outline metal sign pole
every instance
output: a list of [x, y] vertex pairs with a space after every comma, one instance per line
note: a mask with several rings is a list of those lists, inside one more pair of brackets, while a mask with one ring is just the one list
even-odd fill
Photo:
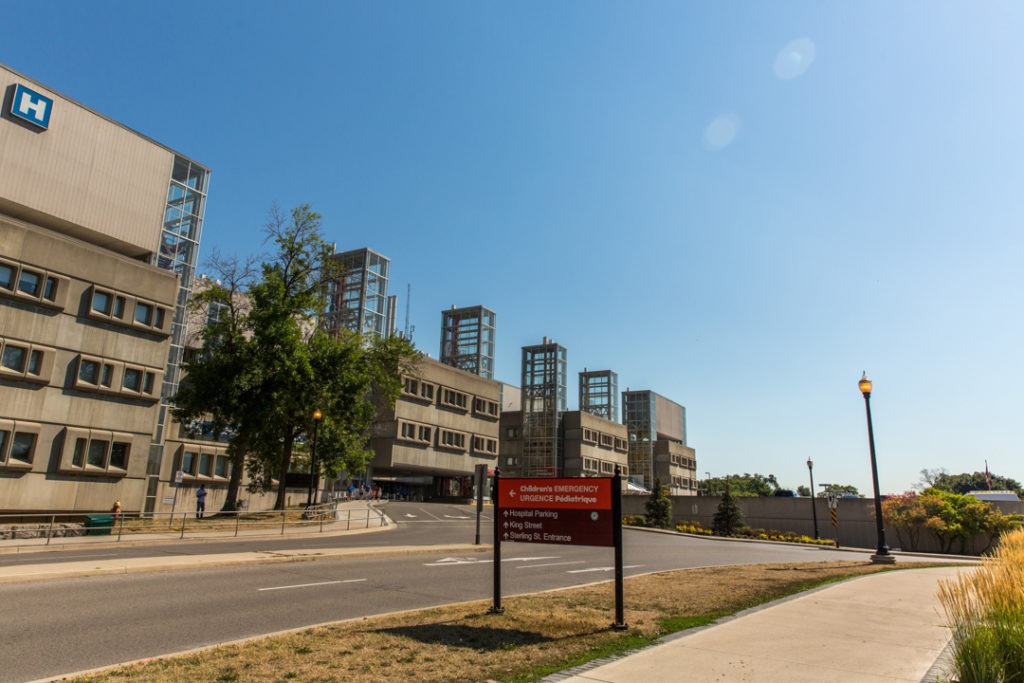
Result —
[[615, 546], [615, 622], [611, 626], [612, 631], [625, 631], [630, 628], [626, 623], [624, 614], [623, 581], [623, 479], [622, 470], [615, 464], [615, 474], [611, 479], [611, 506], [613, 542]]
[[500, 497], [500, 469], [496, 468], [495, 471], [492, 498], [494, 508], [493, 573], [493, 606], [487, 611], [492, 614], [502, 614], [504, 610], [501, 605], [501, 541], [500, 520], [501, 516]]
[[481, 521], [483, 506], [483, 490], [486, 483], [487, 464], [477, 464], [475, 468], [477, 497], [477, 511], [476, 528], [475, 545], [480, 545], [481, 541]]

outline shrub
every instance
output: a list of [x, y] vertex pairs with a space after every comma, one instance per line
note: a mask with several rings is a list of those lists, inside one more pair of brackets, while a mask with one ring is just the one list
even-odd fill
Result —
[[1003, 535], [992, 556], [984, 558], [980, 569], [940, 582], [939, 597], [952, 632], [954, 653], [953, 658], [954, 674], [960, 683], [986, 683], [994, 681], [1024, 681], [1024, 528]]

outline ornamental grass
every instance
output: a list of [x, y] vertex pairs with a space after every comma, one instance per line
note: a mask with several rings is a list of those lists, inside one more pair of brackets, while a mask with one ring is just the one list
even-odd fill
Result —
[[1024, 683], [1024, 528], [1002, 535], [1000, 543], [992, 555], [983, 559], [983, 565], [977, 570], [940, 582], [939, 597], [952, 632], [953, 646], [953, 677], [961, 683]]

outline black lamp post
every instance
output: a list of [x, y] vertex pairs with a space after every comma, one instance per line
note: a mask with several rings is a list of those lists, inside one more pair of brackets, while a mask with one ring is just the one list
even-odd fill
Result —
[[310, 470], [310, 481], [308, 491], [307, 504], [307, 508], [313, 505], [314, 493], [317, 487], [317, 477], [316, 446], [318, 426], [322, 418], [322, 413], [319, 409], [315, 409], [313, 413], [313, 433], [311, 449]]
[[815, 494], [815, 490], [813, 476], [813, 462], [811, 458], [808, 458], [807, 462], [810, 478], [810, 498], [811, 502], [814, 531], [814, 536], [815, 540], [819, 539], [819, 532], [818, 521], [816, 513]]
[[872, 420], [870, 406], [870, 397], [873, 385], [864, 371], [858, 385], [865, 401], [869, 442], [876, 523], [877, 539], [877, 545], [876, 554], [871, 556], [872, 563], [895, 563], [895, 558], [889, 553], [889, 549], [885, 542], [881, 501], [878, 480]]

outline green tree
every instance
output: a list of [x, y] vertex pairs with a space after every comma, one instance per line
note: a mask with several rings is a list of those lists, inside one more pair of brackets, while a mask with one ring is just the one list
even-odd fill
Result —
[[729, 488], [734, 496], [740, 497], [757, 496], [771, 496], [779, 486], [774, 474], [765, 475], [745, 473], [741, 475], [730, 475], [712, 478], [708, 482], [709, 494], [714, 495]]
[[925, 527], [928, 517], [919, 497], [916, 493], [911, 491], [900, 495], [893, 495], [882, 501], [883, 520], [886, 527], [894, 531], [901, 546], [911, 551], [917, 551], [919, 544], [920, 536]]
[[215, 274], [215, 280], [203, 279], [193, 293], [190, 303], [191, 315], [206, 321], [198, 340], [191, 340], [190, 345], [201, 344], [199, 352], [186, 356], [183, 375], [174, 400], [173, 416], [195, 437], [205, 430], [216, 436], [225, 433], [233, 434], [226, 451], [232, 463], [223, 511], [237, 510], [238, 494], [247, 451], [247, 434], [239, 431], [245, 409], [245, 394], [257, 361], [249, 338], [250, 332], [248, 325], [249, 300], [245, 293], [253, 278], [254, 261], [223, 258], [216, 251], [207, 264]]
[[663, 487], [659, 478], [655, 478], [654, 484], [650, 496], [645, 505], [646, 513], [647, 525], [654, 528], [669, 529], [672, 525], [672, 506], [670, 497], [668, 496], [667, 487]]
[[991, 489], [996, 490], [1008, 490], [1013, 491], [1019, 495], [1024, 495], [1024, 491], [1019, 482], [1011, 478], [991, 473], [987, 476], [985, 472], [981, 471], [970, 473], [950, 474], [943, 471], [933, 478], [932, 488], [955, 493], [964, 494], [974, 491], [989, 490], [988, 480], [991, 479]]
[[712, 528], [715, 534], [724, 536], [728, 536], [741, 529], [744, 525], [741, 511], [738, 506], [731, 493], [731, 488], [728, 481], [726, 483], [722, 497], [712, 521]]
[[273, 208], [266, 233], [278, 250], [261, 264], [258, 276], [238, 279], [238, 287], [214, 285], [200, 304], [223, 306], [226, 302], [245, 301], [223, 324], [211, 325], [203, 334], [203, 349], [187, 366], [189, 373], [178, 394], [180, 417], [193, 419], [204, 414], [213, 415], [215, 424], [228, 426], [234, 435], [230, 449], [237, 462], [231, 477], [241, 476], [243, 457], [253, 491], [270, 491], [277, 481], [276, 509], [284, 509], [286, 480], [296, 444], [313, 430], [312, 412], [319, 407], [324, 417], [318, 428], [317, 458], [320, 471], [333, 475], [342, 470], [363, 471], [371, 455], [369, 444], [372, 422], [379, 407], [393, 406], [401, 388], [401, 375], [418, 356], [410, 343], [403, 339], [373, 340], [345, 331], [336, 337], [316, 327], [324, 309], [328, 283], [340, 276], [329, 245], [319, 236], [320, 216], [304, 204], [285, 214]]
[[917, 548], [922, 531], [930, 531], [939, 542], [941, 552], [950, 553], [956, 544], [960, 553], [966, 552], [969, 542], [976, 537], [987, 537], [985, 552], [998, 536], [1019, 524], [1019, 516], [1005, 515], [986, 502], [973, 497], [936, 489], [930, 489], [919, 495], [912, 492], [890, 497], [882, 503], [884, 522], [895, 531], [900, 542], [912, 550]]
[[830, 484], [827, 488], [818, 492], [817, 497], [826, 497], [830, 493], [839, 496], [846, 496], [850, 495], [860, 497], [861, 495], [856, 487], [852, 485]]

